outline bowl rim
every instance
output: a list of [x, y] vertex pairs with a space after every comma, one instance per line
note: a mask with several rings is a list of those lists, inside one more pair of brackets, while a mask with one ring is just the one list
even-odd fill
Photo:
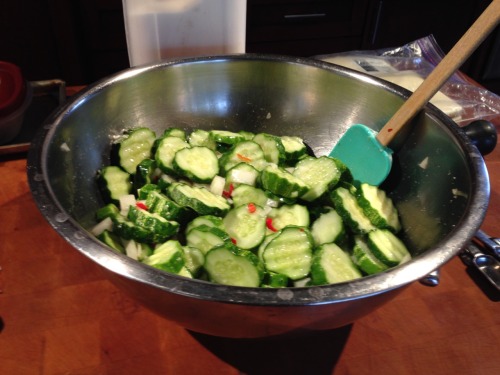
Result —
[[431, 103], [426, 106], [426, 113], [444, 126], [463, 151], [470, 164], [473, 179], [467, 208], [468, 212], [450, 234], [441, 239], [436, 245], [406, 263], [390, 269], [382, 273], [347, 282], [328, 285], [285, 288], [253, 288], [222, 285], [167, 273], [138, 262], [124, 255], [113, 252], [93, 236], [65, 211], [52, 190], [47, 177], [47, 150], [51, 136], [65, 117], [88, 98], [116, 82], [150, 70], [165, 69], [180, 64], [233, 62], [242, 60], [249, 61], [269, 61], [281, 63], [305, 65], [366, 81], [405, 99], [411, 94], [408, 90], [378, 78], [334, 64], [315, 59], [279, 55], [247, 54], [220, 55], [166, 60], [161, 62], [130, 68], [112, 75], [86, 87], [53, 112], [46, 120], [31, 144], [27, 160], [27, 175], [32, 196], [45, 219], [65, 240], [81, 253], [109, 271], [122, 277], [172, 293], [192, 298], [217, 302], [262, 306], [300, 306], [339, 303], [369, 297], [402, 287], [424, 277], [435, 269], [434, 264], [443, 265], [456, 255], [473, 237], [484, 219], [489, 199], [489, 178], [484, 161], [480, 153], [463, 131], [447, 116]]

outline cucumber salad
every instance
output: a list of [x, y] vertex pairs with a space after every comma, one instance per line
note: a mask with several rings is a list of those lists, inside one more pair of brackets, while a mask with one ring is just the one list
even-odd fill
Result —
[[97, 225], [91, 230], [95, 236], [115, 251], [158, 269], [190, 278], [196, 278], [221, 284], [248, 287], [291, 287], [329, 284], [347, 281], [383, 271], [409, 260], [411, 254], [397, 234], [402, 230], [398, 213], [390, 197], [379, 187], [356, 183], [346, 166], [339, 160], [326, 156], [316, 157], [310, 154], [303, 140], [296, 136], [276, 136], [272, 134], [198, 129], [188, 132], [178, 128], [169, 128], [159, 137], [149, 128], [140, 127], [128, 130], [112, 144], [110, 164], [97, 171], [96, 180], [104, 204], [96, 213]]

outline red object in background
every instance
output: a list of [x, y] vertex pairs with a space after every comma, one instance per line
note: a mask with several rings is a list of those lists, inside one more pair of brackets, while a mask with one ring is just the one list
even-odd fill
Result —
[[26, 93], [26, 87], [20, 68], [11, 63], [0, 61], [0, 117], [6, 116], [14, 112], [23, 104]]

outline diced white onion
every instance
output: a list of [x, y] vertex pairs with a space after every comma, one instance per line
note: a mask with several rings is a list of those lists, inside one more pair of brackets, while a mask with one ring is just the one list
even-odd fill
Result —
[[91, 229], [91, 233], [96, 236], [98, 236], [104, 232], [106, 230], [111, 231], [113, 227], [113, 224], [111, 218], [107, 217], [97, 224]]
[[266, 202], [266, 206], [273, 208], [277, 208], [279, 206], [279, 202], [275, 200], [269, 198]]
[[127, 256], [135, 260], [138, 260], [138, 257], [140, 249], [138, 244], [133, 240], [124, 241], [124, 248]]
[[220, 176], [215, 176], [211, 182], [209, 190], [214, 194], [220, 196], [222, 196], [224, 190], [226, 179]]
[[122, 196], [119, 199], [120, 211], [122, 212], [120, 212], [123, 216], [127, 216], [130, 206], [135, 206], [136, 204], [136, 199], [134, 195], [133, 194], [130, 194]]

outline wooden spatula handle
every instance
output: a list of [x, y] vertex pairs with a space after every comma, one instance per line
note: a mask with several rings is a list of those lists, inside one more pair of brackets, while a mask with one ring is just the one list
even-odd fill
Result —
[[465, 61], [486, 37], [495, 27], [499, 23], [500, 17], [500, 0], [493, 0], [492, 2], [456, 44], [421, 84], [378, 133], [377, 138], [382, 145], [387, 146], [403, 127], [407, 123], [420, 111], [450, 77]]

